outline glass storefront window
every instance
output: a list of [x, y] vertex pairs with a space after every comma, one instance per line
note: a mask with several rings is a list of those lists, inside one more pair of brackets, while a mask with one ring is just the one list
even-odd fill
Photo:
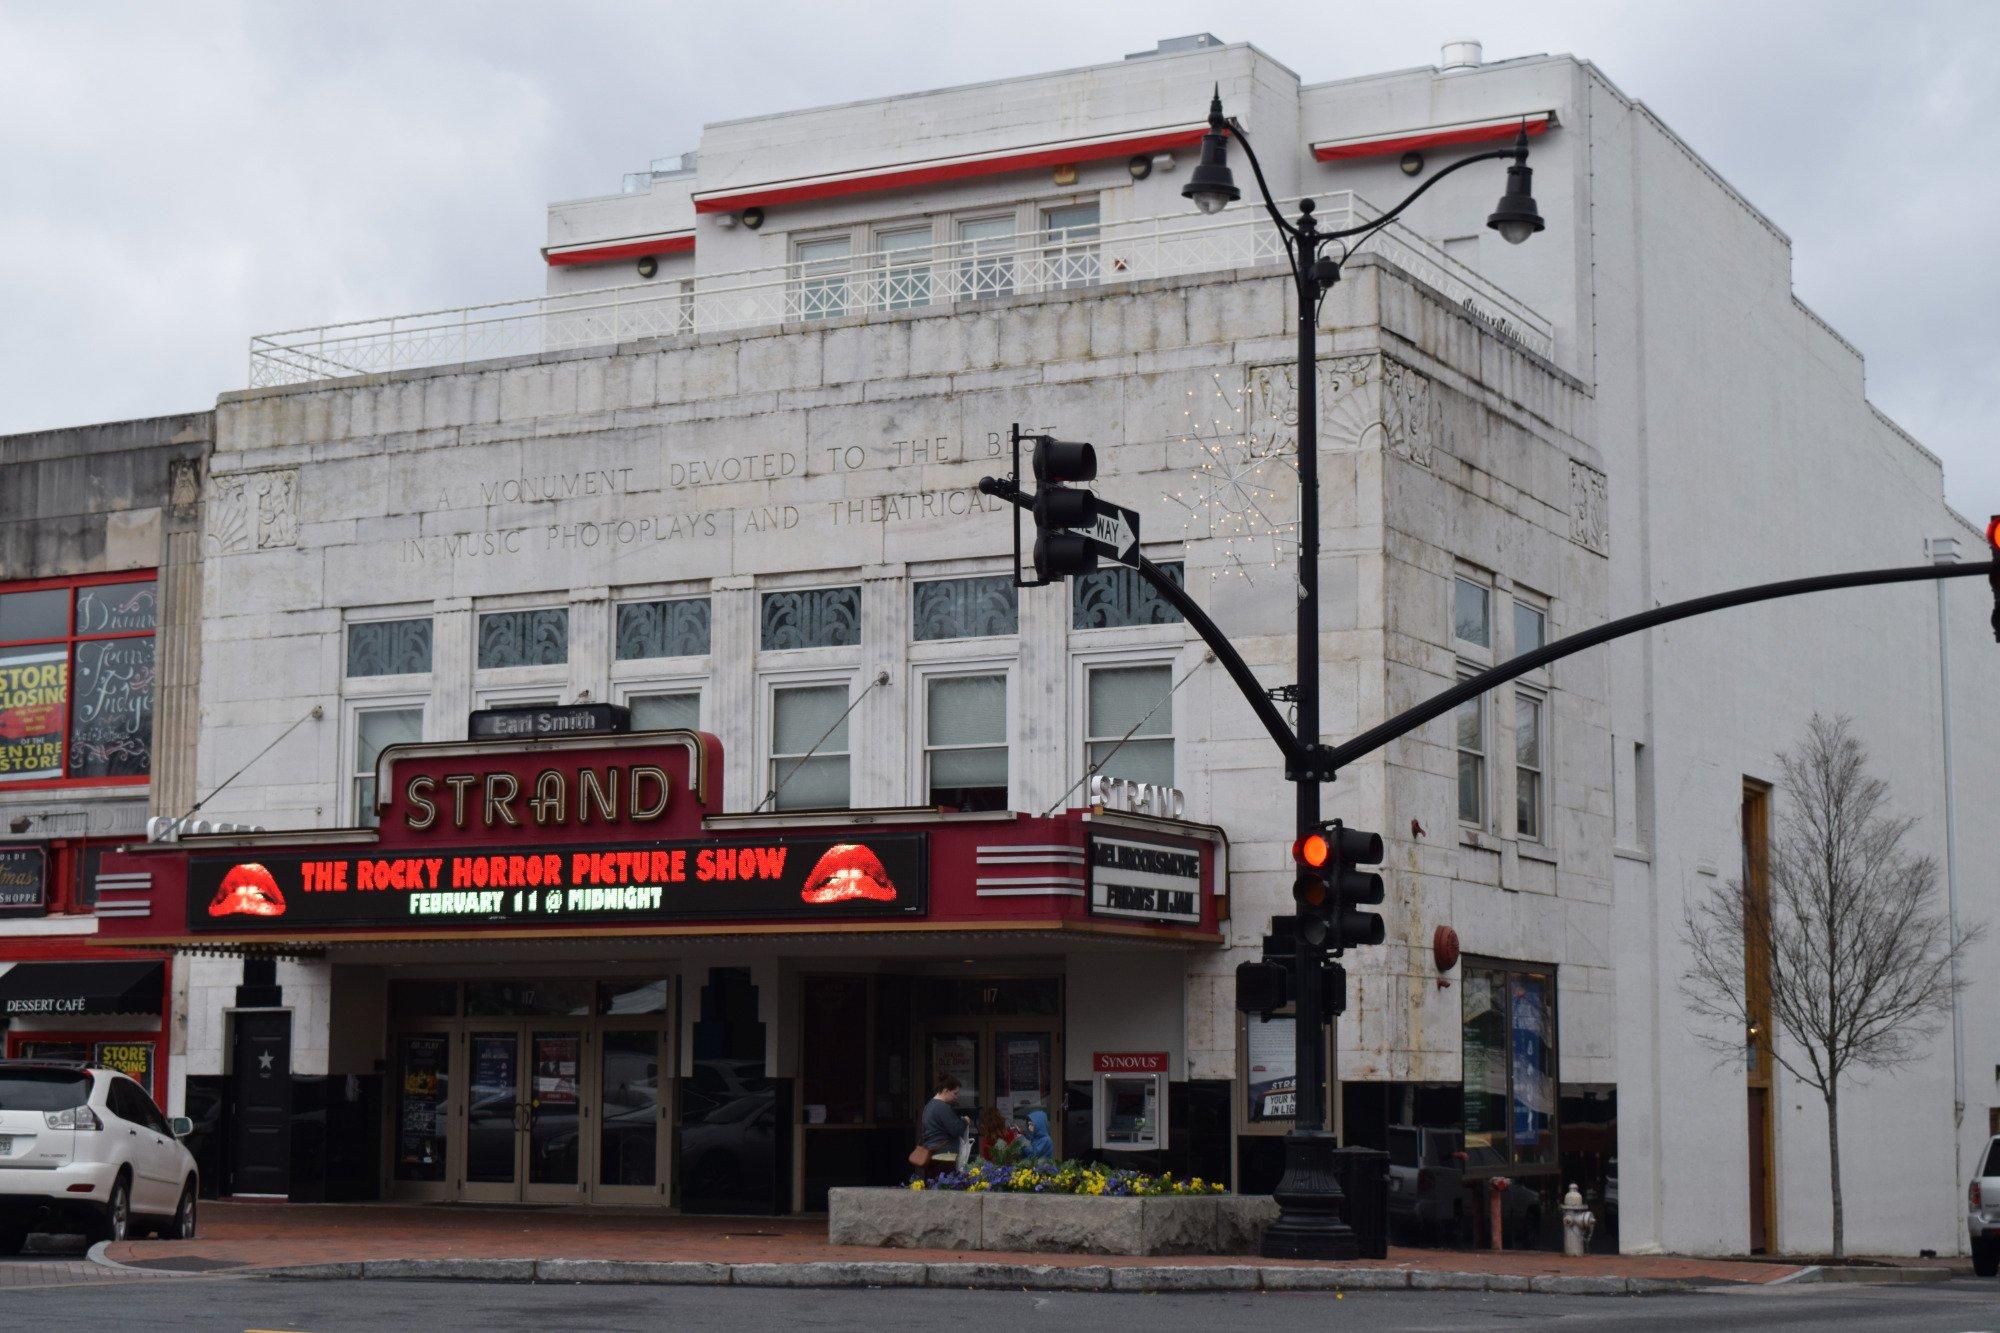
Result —
[[1462, 1036], [1465, 1145], [1469, 1170], [1552, 1164], [1556, 1161], [1557, 1058], [1554, 975], [1548, 968], [1467, 965], [1462, 993]]
[[855, 1058], [862, 1051], [868, 1029], [869, 1009], [868, 980], [862, 977], [816, 977], [803, 980], [802, 1087], [801, 1096], [807, 1124], [853, 1125], [867, 1123], [867, 1060]]
[[650, 1030], [610, 1030], [603, 1033], [600, 1077], [600, 1122], [599, 1183], [610, 1186], [655, 1186], [658, 1174], [658, 1129], [661, 1083], [660, 1033]]
[[600, 982], [597, 989], [597, 1014], [608, 1016], [666, 1014], [669, 986], [666, 980], [631, 979]]
[[143, 782], [150, 772], [155, 675], [154, 642], [157, 602], [154, 580], [148, 577], [8, 591], [0, 584], [0, 783]]
[[450, 1017], [457, 1013], [457, 983], [452, 981], [397, 979], [389, 983], [389, 1013], [392, 1018]]
[[446, 1172], [446, 1105], [449, 1093], [449, 1037], [443, 1033], [403, 1034], [396, 1039], [397, 1095], [394, 1174], [398, 1181], [444, 1181]]

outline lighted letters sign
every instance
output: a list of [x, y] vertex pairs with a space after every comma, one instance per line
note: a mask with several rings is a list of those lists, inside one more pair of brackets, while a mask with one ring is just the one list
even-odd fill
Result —
[[1089, 843], [1090, 905], [1091, 914], [1131, 918], [1163, 924], [1200, 925], [1202, 920], [1202, 853], [1197, 849], [1109, 836], [1092, 836]]
[[877, 834], [853, 842], [827, 837], [699, 842], [649, 842], [540, 849], [440, 850], [412, 852], [242, 853], [190, 859], [187, 925], [196, 934], [295, 932], [347, 927], [463, 928], [667, 923], [728, 917], [829, 919], [918, 917], [925, 911], [928, 867], [926, 834]]

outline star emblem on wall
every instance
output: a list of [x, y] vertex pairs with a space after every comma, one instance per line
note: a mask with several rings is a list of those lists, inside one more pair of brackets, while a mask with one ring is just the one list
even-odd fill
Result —
[[1220, 543], [1210, 575], [1239, 574], [1249, 581], [1258, 572], [1292, 577], [1298, 553], [1297, 420], [1295, 398], [1258, 382], [1253, 369], [1253, 386], [1232, 390], [1217, 373], [1208, 384], [1188, 389], [1182, 431], [1173, 439], [1191, 451], [1195, 460], [1185, 482], [1166, 496], [1185, 511], [1184, 539]]

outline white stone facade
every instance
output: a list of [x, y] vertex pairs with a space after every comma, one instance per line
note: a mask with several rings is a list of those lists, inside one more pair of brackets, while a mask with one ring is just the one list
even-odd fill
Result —
[[[1230, 973], [1289, 899], [1290, 793], [1257, 721], [1186, 626], [1075, 630], [1065, 590], [1023, 592], [1018, 636], [941, 645], [911, 642], [912, 582], [1008, 568], [1009, 513], [975, 484], [1001, 470], [1011, 423], [1098, 444], [1101, 494], [1141, 510], [1149, 554], [1186, 561], [1188, 585], [1270, 685], [1291, 680], [1292, 581], [1240, 558], [1283, 551], [1218, 529], [1183, 504], [1213, 446], [1284, 436], [1291, 396], [1290, 283], [1267, 267], [893, 310], [224, 398], [210, 483], [199, 789], [208, 791], [313, 705], [324, 708], [210, 810], [274, 827], [349, 824], [357, 710], [421, 704], [428, 738], [460, 736], [469, 709], [509, 699], [615, 700], [670, 686], [700, 690], [703, 725], [724, 738], [731, 808], [750, 809], [764, 793], [774, 685], [820, 679], [870, 689], [853, 716], [853, 805], [922, 802], [922, 681], [936, 669], [984, 663], [1008, 675], [1009, 804], [1035, 812], [1061, 803], [1085, 771], [1086, 672], [1112, 662], [1171, 667], [1175, 782], [1231, 842], [1231, 948], [1208, 957], [1129, 964], [1182, 1001], [1166, 1039], [1196, 1080], [1237, 1076]], [[1502, 168], [1458, 172], [1407, 216], [1444, 257], [1435, 275], [1357, 258], [1320, 319], [1323, 727], [1335, 742], [1513, 652], [1511, 605], [1542, 610], [1551, 637], [1702, 592], [1806, 573], [1922, 562], [1927, 538], [1956, 536], [1971, 559], [1980, 537], [1942, 503], [1939, 462], [1867, 404], [1859, 355], [1791, 295], [1787, 239], [1648, 112], [1584, 62], [1537, 58], [1447, 74], [1428, 68], [1310, 87], [1249, 46], [1224, 48], [709, 128], [693, 175], [659, 179], [649, 192], [554, 207], [552, 246], [692, 231], [696, 242], [655, 280], [785, 266], [800, 240], [912, 218], [964, 219], [1096, 200], [1104, 222], [1172, 213], [1193, 152], [1137, 181], [1123, 158], [1084, 163], [1058, 184], [1047, 169], [772, 207], [756, 229], [693, 210], [701, 195], [1199, 123], [1211, 82], [1250, 129], [1278, 194], [1348, 190], [1386, 206], [1408, 188], [1395, 154], [1316, 161], [1311, 146], [1553, 113], [1531, 159], [1547, 232], [1514, 249], [1482, 229]], [[1470, 954], [1555, 967], [1563, 1085], [1616, 1085], [1625, 1248], [1728, 1253], [1750, 1246], [1744, 1077], [1700, 1045], [1681, 992], [1683, 904], [1736, 872], [1743, 781], [1767, 780], [1813, 710], [1850, 714], [1925, 848], [1943, 849], [1938, 601], [1930, 584], [1828, 595], [1690, 621], [1566, 661], [1492, 699], [1481, 819], [1460, 822], [1451, 720], [1439, 720], [1341, 775], [1326, 811], [1386, 834], [1390, 945], [1357, 961], [1339, 1059], [1345, 1079], [1458, 1082], [1461, 992], [1437, 986], [1431, 932], [1452, 924]], [[1960, 1248], [1950, 1031], [1911, 1069], [1854, 1086], [1843, 1104], [1849, 1247], [1862, 1252]], [[1972, 815], [1995, 795], [1995, 662], [1980, 592], [1961, 580], [1947, 587], [1962, 915], [1990, 918], [1999, 835]], [[1781, 1078], [1777, 1091], [1775, 1248], [1807, 1252], [1827, 1245], [1824, 1118], [1814, 1094]], [[613, 658], [614, 608], [632, 599], [687, 594], [711, 599], [711, 652], [655, 671]], [[758, 648], [758, 598], [831, 583], [861, 587], [859, 646], [788, 654]], [[2000, 1060], [1999, 940], [1975, 957], [1964, 1007], [1965, 1145], [1983, 1142]], [[477, 616], [525, 607], [568, 610], [567, 664], [491, 671], [474, 665]], [[426, 678], [345, 679], [345, 627], [403, 613], [433, 618], [434, 666]], [[1516, 828], [1512, 700], [1525, 691], [1545, 706], [1539, 837]], [[191, 1072], [218, 1072], [232, 963], [196, 964], [189, 1031]], [[1491, 284], [1548, 320], [1552, 358], [1437, 285]], [[1483, 646], [1453, 636], [1454, 579], [1486, 588], [1495, 631]], [[623, 260], [550, 269], [557, 294], [630, 279]], [[328, 1059], [327, 1020], [300, 1010], [297, 1067]], [[283, 975], [287, 995], [324, 995], [310, 963]], [[1070, 960], [1073, 986], [1114, 975]]]

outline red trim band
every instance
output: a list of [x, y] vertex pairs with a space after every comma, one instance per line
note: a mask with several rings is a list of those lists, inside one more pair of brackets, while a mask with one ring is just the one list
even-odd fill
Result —
[[551, 267], [598, 264], [651, 255], [660, 256], [694, 252], [696, 238], [690, 234], [652, 240], [591, 247], [582, 249], [554, 251], [544, 250], [545, 262]]
[[1551, 127], [1553, 116], [1546, 112], [1507, 121], [1314, 147], [1312, 151], [1315, 160], [1322, 162], [1373, 157], [1434, 148], [1469, 145], [1510, 140], [1514, 138], [1525, 120], [1527, 134], [1532, 138], [1543, 134]]
[[767, 206], [896, 189], [1031, 170], [1046, 167], [1190, 147], [1199, 143], [1206, 132], [1205, 126], [1100, 142], [895, 169], [793, 185], [766, 187], [695, 199], [697, 214], [727, 212], [751, 206]]

